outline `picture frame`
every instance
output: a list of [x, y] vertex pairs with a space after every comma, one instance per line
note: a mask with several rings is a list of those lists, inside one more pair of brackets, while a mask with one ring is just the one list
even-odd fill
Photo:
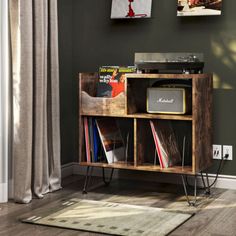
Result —
[[224, 0], [177, 0], [177, 16], [204, 16], [217, 15], [221, 15], [222, 9], [222, 1]]
[[151, 16], [151, 14], [152, 0], [112, 0], [111, 15], [111, 19], [127, 19], [146, 18], [150, 18]]

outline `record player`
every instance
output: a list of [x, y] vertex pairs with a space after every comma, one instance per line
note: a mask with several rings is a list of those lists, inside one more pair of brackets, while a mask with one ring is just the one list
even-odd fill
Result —
[[203, 55], [202, 53], [135, 53], [135, 65], [140, 73], [185, 73], [190, 74], [203, 73], [204, 64], [204, 60]]

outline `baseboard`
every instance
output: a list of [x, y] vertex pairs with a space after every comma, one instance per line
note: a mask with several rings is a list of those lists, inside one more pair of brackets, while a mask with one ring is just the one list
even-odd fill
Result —
[[70, 163], [69, 163], [62, 165], [61, 170], [61, 174], [62, 178], [64, 178], [70, 176], [74, 174], [74, 167], [76, 163], [72, 163], [74, 162]]
[[0, 183], [0, 203], [4, 203], [8, 201], [8, 184], [6, 183]]
[[[236, 190], [236, 176], [226, 175], [219, 175], [215, 185], [215, 187], [225, 189], [229, 189]], [[209, 174], [209, 179], [211, 184], [213, 182], [216, 176], [215, 174]]]
[[[181, 180], [181, 176], [176, 174], [170, 174], [154, 172], [137, 171], [121, 170], [115, 170], [114, 173], [113, 178], [127, 179], [134, 180], [141, 180], [155, 182], [165, 183], [182, 184]], [[86, 167], [82, 166], [81, 166], [77, 163], [69, 163], [67, 164], [62, 166], [62, 177], [67, 177], [71, 175], [86, 175]], [[219, 175], [214, 187], [219, 188], [236, 190], [236, 176], [224, 175]], [[102, 173], [101, 168], [93, 168], [92, 176], [96, 176], [101, 177]], [[209, 179], [210, 185], [215, 179], [216, 175], [214, 174], [209, 174]], [[199, 177], [198, 175], [198, 184], [200, 185], [202, 184], [200, 175]], [[189, 182], [192, 183], [193, 181], [193, 177], [189, 177]]]

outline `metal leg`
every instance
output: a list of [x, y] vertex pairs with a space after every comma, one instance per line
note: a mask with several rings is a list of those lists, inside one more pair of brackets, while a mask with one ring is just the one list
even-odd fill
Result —
[[187, 189], [185, 180], [183, 175], [181, 175], [182, 179], [182, 181], [184, 189], [185, 194], [187, 201], [190, 206], [195, 206], [197, 201], [197, 177], [195, 174], [194, 181], [194, 201], [190, 201]]
[[110, 177], [108, 181], [105, 179], [105, 172], [104, 167], [102, 168], [103, 172], [103, 183], [104, 181], [105, 185], [109, 185], [112, 179], [113, 174], [114, 170], [114, 168], [112, 168]]
[[206, 186], [205, 182], [202, 171], [201, 173], [201, 176], [203, 184], [205, 190], [205, 194], [208, 195], [210, 195], [210, 188], [208, 175], [207, 171], [206, 174], [207, 186]]
[[206, 189], [206, 185], [204, 179], [202, 171], [200, 172], [203, 185], [204, 189]]
[[[87, 194], [87, 188], [89, 184], [91, 178], [92, 170], [93, 167], [87, 166], [86, 177], [85, 178], [84, 187], [82, 192], [83, 194]], [[91, 168], [90, 175], [89, 173], [90, 167]]]
[[207, 185], [206, 194], [209, 195], [211, 194], [209, 180], [208, 173], [206, 172]]
[[185, 180], [183, 175], [181, 175], [183, 185], [185, 194], [187, 201], [189, 204], [190, 205], [191, 205], [190, 202], [187, 191]]

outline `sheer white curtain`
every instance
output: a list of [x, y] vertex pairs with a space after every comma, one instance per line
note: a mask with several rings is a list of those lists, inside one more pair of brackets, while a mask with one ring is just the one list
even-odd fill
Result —
[[0, 37], [0, 202], [7, 202], [8, 198], [8, 149], [9, 119], [9, 109], [8, 111], [9, 105], [9, 42], [8, 19], [8, 0], [0, 0], [0, 32], [1, 30]]

